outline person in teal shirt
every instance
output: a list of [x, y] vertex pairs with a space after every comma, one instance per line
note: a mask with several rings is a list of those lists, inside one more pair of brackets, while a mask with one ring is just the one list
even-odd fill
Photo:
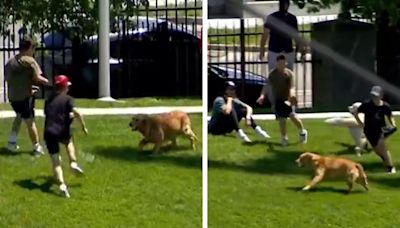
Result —
[[227, 81], [225, 84], [224, 96], [219, 96], [214, 100], [212, 112], [212, 116], [208, 126], [209, 132], [213, 135], [222, 135], [236, 131], [237, 137], [246, 142], [252, 142], [239, 126], [241, 119], [245, 118], [247, 126], [251, 126], [255, 131], [257, 135], [264, 139], [270, 138], [267, 132], [257, 125], [252, 117], [253, 110], [250, 106], [239, 100], [236, 96], [236, 87], [235, 83], [231, 81]]

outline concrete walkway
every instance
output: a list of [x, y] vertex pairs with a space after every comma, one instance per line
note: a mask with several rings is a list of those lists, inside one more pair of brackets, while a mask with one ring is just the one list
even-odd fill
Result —
[[[125, 108], [78, 108], [83, 115], [122, 115], [145, 114], [153, 114], [167, 112], [175, 110], [180, 110], [184, 111], [188, 113], [202, 113], [202, 106], [166, 106], [164, 107], [147, 107]], [[323, 119], [335, 117], [348, 117], [352, 115], [347, 112], [325, 112], [321, 113], [297, 113], [301, 119]], [[252, 116], [256, 120], [275, 120], [275, 115], [271, 114], [257, 114]], [[0, 111], [0, 118], [8, 118], [15, 117], [15, 113], [12, 111]], [[35, 114], [37, 116], [44, 117], [43, 110], [36, 110]], [[392, 115], [400, 116], [400, 111], [394, 111]], [[210, 119], [210, 116], [207, 117]]]
[[[348, 112], [324, 112], [322, 113], [298, 113], [298, 116], [302, 119], [324, 119], [336, 117], [337, 118], [344, 117], [348, 117], [353, 116]], [[253, 115], [253, 119], [258, 120], [275, 120], [275, 115], [273, 114], [255, 114], [257, 115]], [[393, 114], [395, 116], [400, 116], [400, 111], [394, 111]], [[208, 116], [208, 121], [210, 118], [210, 116]]]

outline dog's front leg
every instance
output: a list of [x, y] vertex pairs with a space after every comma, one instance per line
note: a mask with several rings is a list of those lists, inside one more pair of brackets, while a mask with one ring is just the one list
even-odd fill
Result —
[[155, 153], [158, 153], [160, 151], [162, 143], [161, 142], [157, 142], [156, 144], [155, 142], [155, 145], [153, 149], [154, 154]]
[[321, 182], [324, 176], [324, 170], [322, 169], [317, 169], [316, 173], [314, 177], [309, 184], [305, 186], [305, 187], [301, 190], [306, 191], [310, 189], [320, 182], [320, 180]]
[[143, 151], [144, 147], [144, 146], [148, 144], [148, 141], [146, 139], [142, 139], [139, 143], [139, 147], [138, 145], [140, 151]]

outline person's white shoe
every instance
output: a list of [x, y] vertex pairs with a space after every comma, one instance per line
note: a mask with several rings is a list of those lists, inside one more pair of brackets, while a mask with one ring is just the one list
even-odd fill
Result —
[[15, 143], [17, 142], [8, 142], [7, 147], [8, 150], [12, 152], [14, 152], [18, 150], [19, 148], [19, 146]]
[[299, 134], [299, 140], [301, 144], [306, 144], [308, 139], [308, 131], [305, 129], [303, 129]]
[[70, 195], [68, 191], [67, 187], [64, 183], [60, 185], [59, 188], [62, 193], [66, 198], [70, 198]]
[[258, 125], [255, 129], [256, 134], [260, 137], [266, 139], [267, 139], [271, 138], [269, 134], [260, 127]]
[[357, 146], [355, 148], [356, 155], [359, 157], [361, 156], [363, 149]]
[[281, 145], [285, 147], [288, 146], [288, 138], [287, 137], [283, 137], [282, 139], [281, 137]]
[[396, 168], [394, 167], [388, 167], [387, 169], [387, 173], [390, 174], [395, 174], [396, 172]]
[[40, 156], [45, 154], [44, 151], [43, 147], [38, 143], [39, 144], [34, 145], [33, 152], [35, 156]]
[[70, 167], [73, 172], [73, 173], [81, 175], [84, 173], [82, 169], [80, 168], [76, 162], [71, 162], [70, 165]]
[[247, 143], [251, 143], [252, 142], [244, 132], [242, 129], [239, 129], [237, 132], [237, 134], [238, 138], [239, 138], [243, 141]]

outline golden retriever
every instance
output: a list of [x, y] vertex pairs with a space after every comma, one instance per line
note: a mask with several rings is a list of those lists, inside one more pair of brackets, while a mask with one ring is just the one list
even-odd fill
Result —
[[314, 153], [306, 152], [301, 154], [296, 161], [299, 167], [307, 166], [313, 168], [315, 173], [313, 178], [310, 183], [303, 188], [304, 192], [308, 190], [324, 179], [345, 179], [349, 188], [348, 190], [349, 194], [353, 189], [354, 182], [362, 185], [368, 191], [368, 183], [367, 176], [361, 164], [346, 159], [331, 157], [327, 156], [327, 157], [316, 154]]
[[172, 142], [172, 147], [176, 147], [176, 138], [181, 135], [185, 136], [190, 140], [192, 149], [196, 150], [195, 142], [197, 141], [197, 137], [191, 128], [191, 121], [189, 117], [185, 112], [179, 111], [173, 111], [168, 113], [156, 114], [152, 115], [142, 114], [135, 115], [133, 116], [129, 125], [133, 131], [138, 131], [142, 134], [144, 138], [140, 141], [139, 145], [139, 149], [143, 150], [144, 146], [150, 143], [156, 144], [153, 148], [154, 152], [159, 152], [161, 147], [163, 143], [168, 141]]

